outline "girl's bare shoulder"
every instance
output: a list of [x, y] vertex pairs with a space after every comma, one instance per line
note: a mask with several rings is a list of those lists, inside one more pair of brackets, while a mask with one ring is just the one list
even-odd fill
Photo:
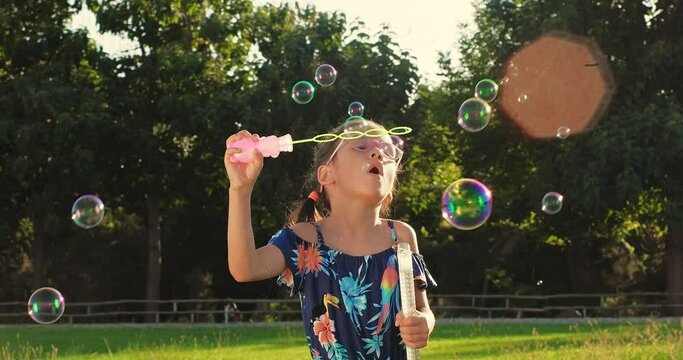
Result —
[[289, 227], [297, 236], [307, 242], [313, 244], [317, 243], [317, 236], [315, 227], [311, 223], [302, 222], [301, 223], [297, 223], [290, 226]]
[[417, 236], [415, 230], [408, 224], [402, 221], [397, 220], [393, 220], [396, 233], [398, 238], [398, 242], [406, 242], [410, 244], [411, 250], [412, 252], [419, 253], [417, 241]]

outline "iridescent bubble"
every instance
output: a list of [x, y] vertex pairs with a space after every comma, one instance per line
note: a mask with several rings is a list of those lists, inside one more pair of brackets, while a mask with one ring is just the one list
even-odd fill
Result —
[[298, 81], [293, 87], [291, 93], [292, 99], [298, 104], [306, 104], [310, 102], [314, 98], [315, 90], [314, 86], [310, 83], [306, 81]]
[[465, 178], [456, 181], [450, 185], [448, 187], [443, 194], [441, 204], [442, 216], [454, 227], [461, 230], [471, 230], [480, 226], [486, 222], [490, 215], [492, 210], [492, 194], [486, 186], [477, 180]]
[[488, 125], [491, 115], [491, 107], [483, 100], [476, 98], [470, 98], [463, 103], [459, 109], [458, 114], [458, 124], [465, 130], [469, 132], [476, 132], [482, 130]]
[[476, 84], [475, 89], [475, 97], [476, 97], [484, 101], [489, 102], [493, 101], [496, 97], [498, 92], [498, 86], [493, 80], [489, 79], [483, 79]]
[[318, 84], [324, 87], [332, 85], [336, 81], [337, 73], [336, 69], [332, 66], [328, 64], [323, 64], [318, 67], [315, 72], [315, 79]]
[[543, 280], [538, 280], [536, 284], [538, 285], [536, 286], [542, 286], [543, 284]]
[[556, 137], [563, 140], [566, 139], [568, 137], [571, 131], [569, 127], [565, 126], [562, 126], [558, 128], [556, 136], [558, 136]]
[[522, 103], [526, 101], [528, 98], [529, 97], [525, 94], [520, 94], [518, 97], [518, 102]]
[[390, 135], [391, 138], [394, 145], [396, 145], [399, 149], [403, 150], [404, 145], [404, 141], [400, 136], [394, 135]]
[[553, 215], [558, 213], [562, 209], [563, 201], [563, 196], [556, 192], [550, 192], [545, 194], [542, 200], [542, 211], [548, 214]]
[[85, 229], [89, 229], [98, 225], [101, 223], [104, 217], [105, 208], [103, 203], [100, 198], [94, 195], [83, 195], [76, 200], [72, 206], [71, 217], [75, 224], [80, 227]]
[[349, 105], [348, 110], [348, 115], [351, 116], [360, 116], [362, 117], [364, 113], [364, 105], [358, 101], [354, 101]]
[[368, 124], [367, 120], [360, 116], [351, 116], [346, 119], [343, 126], [345, 132], [352, 131], [358, 131], [363, 132], [367, 129], [369, 122]]
[[59, 320], [64, 313], [65, 305], [65, 300], [61, 293], [56, 289], [48, 287], [44, 287], [35, 291], [31, 296], [28, 302], [28, 315], [36, 322], [42, 324], [51, 324]]

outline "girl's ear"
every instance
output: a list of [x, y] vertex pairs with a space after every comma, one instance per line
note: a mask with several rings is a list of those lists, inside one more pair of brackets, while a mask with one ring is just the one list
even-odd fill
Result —
[[335, 175], [334, 170], [331, 166], [327, 165], [322, 165], [318, 167], [317, 172], [317, 179], [322, 188], [322, 186], [331, 184], [335, 182]]

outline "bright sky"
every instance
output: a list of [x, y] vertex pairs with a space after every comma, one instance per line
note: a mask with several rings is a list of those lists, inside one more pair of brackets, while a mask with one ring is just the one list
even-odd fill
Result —
[[[298, 0], [300, 4], [312, 4], [320, 11], [340, 11], [345, 13], [349, 22], [356, 18], [364, 21], [370, 34], [379, 31], [383, 24], [388, 24], [395, 34], [394, 39], [402, 48], [411, 52], [417, 59], [419, 72], [428, 83], [434, 84], [438, 82], [438, 67], [437, 60], [439, 51], [457, 51], [457, 40], [462, 33], [461, 24], [471, 22], [474, 10], [471, 0], [424, 0], [420, 2], [404, 0]], [[125, 51], [136, 47], [127, 40], [108, 34], [97, 34], [94, 15], [88, 11], [82, 11], [72, 19], [72, 28], [88, 28], [92, 37], [110, 54], [116, 55]], [[294, 4], [291, 0], [280, 1], [254, 0], [255, 4], [288, 2]]]

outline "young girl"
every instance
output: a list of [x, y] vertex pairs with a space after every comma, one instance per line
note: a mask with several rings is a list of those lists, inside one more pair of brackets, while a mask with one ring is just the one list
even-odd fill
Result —
[[[304, 186], [311, 194], [297, 206], [290, 216], [289, 226], [277, 232], [265, 246], [255, 249], [250, 213], [250, 197], [255, 182], [263, 166], [263, 158], [258, 152], [251, 163], [231, 163], [230, 155], [241, 152], [236, 148], [227, 148], [224, 161], [230, 183], [228, 227], [228, 264], [230, 272], [238, 282], [258, 281], [280, 275], [277, 282], [291, 288], [291, 295], [299, 294], [305, 331], [313, 359], [406, 359], [405, 345], [418, 349], [425, 347], [435, 324], [434, 316], [429, 307], [425, 290], [437, 285], [431, 276], [418, 249], [415, 231], [407, 223], [381, 218], [387, 211], [392, 200], [402, 151], [387, 134], [381, 137], [363, 137], [351, 140], [338, 139], [332, 142], [316, 144], [312, 170]], [[419, 315], [404, 318], [399, 310], [401, 306], [396, 251], [398, 242], [408, 242], [413, 252], [416, 306]], [[352, 124], [353, 130], [384, 129], [379, 124], [366, 120]], [[249, 137], [260, 138], [243, 130], [229, 138], [227, 142]], [[350, 129], [347, 124], [331, 131], [336, 134]], [[316, 207], [317, 203], [325, 213], [324, 217]]]

